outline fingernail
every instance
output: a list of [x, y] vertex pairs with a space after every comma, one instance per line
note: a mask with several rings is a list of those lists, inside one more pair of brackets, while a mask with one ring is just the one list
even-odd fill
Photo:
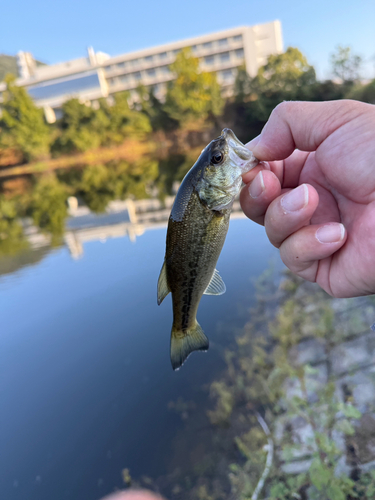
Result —
[[339, 223], [333, 223], [320, 227], [316, 232], [316, 236], [317, 240], [321, 243], [335, 243], [343, 240], [345, 233], [345, 228], [343, 224]]
[[259, 143], [261, 136], [261, 134], [259, 134], [259, 135], [245, 145], [250, 151]]
[[302, 185], [294, 189], [284, 196], [281, 200], [281, 204], [283, 208], [284, 208], [286, 212], [294, 212], [302, 209], [307, 206], [309, 196], [308, 192], [308, 188], [306, 184], [302, 184]]
[[252, 182], [249, 187], [249, 193], [252, 198], [256, 198], [260, 196], [263, 192], [265, 188], [262, 172], [259, 172]]

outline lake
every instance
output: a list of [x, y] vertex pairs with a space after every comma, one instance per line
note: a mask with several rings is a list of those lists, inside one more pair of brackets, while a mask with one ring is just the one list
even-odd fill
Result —
[[0, 466], [1, 472], [1, 497], [7, 500], [98, 499], [117, 488], [124, 487], [122, 471], [127, 468], [135, 480], [143, 475], [155, 478], [169, 471], [173, 442], [184, 427], [180, 416], [168, 408], [168, 404], [181, 398], [203, 408], [208, 397], [207, 387], [224, 368], [223, 350], [232, 344], [250, 316], [249, 310], [254, 301], [254, 281], [272, 262], [281, 267], [277, 251], [270, 244], [263, 229], [246, 219], [234, 219], [231, 223], [226, 242], [217, 266], [228, 290], [220, 297], [204, 296], [200, 305], [198, 319], [211, 342], [208, 353], [194, 353], [177, 373], [172, 370], [169, 357], [169, 347], [172, 316], [170, 295], [159, 308], [156, 302], [156, 283], [164, 259], [166, 227], [151, 228], [132, 242], [127, 236], [84, 243], [80, 258], [74, 259], [66, 246], [45, 251], [36, 260], [31, 253], [18, 269], [0, 276], [1, 360]]

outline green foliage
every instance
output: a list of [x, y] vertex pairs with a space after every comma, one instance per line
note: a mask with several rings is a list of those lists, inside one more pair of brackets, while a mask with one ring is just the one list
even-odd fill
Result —
[[372, 104], [375, 104], [375, 79], [365, 85], [359, 83], [355, 85], [347, 92], [346, 97], [352, 99], [353, 99]]
[[199, 70], [199, 60], [191, 55], [190, 49], [183, 49], [178, 54], [174, 63], [170, 66], [170, 70], [174, 73], [175, 79], [169, 83], [164, 110], [183, 127], [197, 120], [201, 122], [211, 117], [219, 116], [222, 111], [224, 102], [221, 96], [221, 90], [216, 78], [216, 74], [203, 72]]
[[8, 75], [5, 80], [8, 88], [3, 93], [2, 114], [0, 118], [0, 148], [14, 148], [22, 152], [25, 161], [29, 161], [33, 159], [46, 156], [48, 154], [50, 139], [50, 132], [44, 120], [43, 111], [37, 108], [25, 89], [16, 85], [14, 75]]
[[[328, 356], [331, 349], [343, 340], [343, 330], [340, 321], [348, 325], [348, 318], [337, 316], [332, 306], [332, 300], [321, 290], [288, 273], [277, 294], [265, 277], [257, 286], [257, 303], [251, 313], [251, 320], [246, 327], [244, 334], [236, 339], [237, 348], [226, 354], [227, 369], [225, 375], [211, 385], [211, 395], [216, 401], [216, 407], [207, 413], [213, 425], [221, 425], [248, 419], [249, 410], [258, 408], [267, 409], [265, 419], [275, 430], [273, 440], [278, 449], [267, 482], [268, 495], [263, 497], [272, 500], [288, 500], [292, 498], [323, 500], [346, 500], [357, 498], [371, 498], [364, 493], [375, 489], [375, 475], [362, 474], [357, 481], [337, 472], [337, 464], [344, 454], [337, 438], [340, 434], [343, 440], [356, 438], [355, 421], [362, 418], [361, 412], [349, 402], [340, 401], [337, 396], [334, 380], [323, 383], [319, 380], [319, 369], [294, 360], [293, 349], [305, 339], [313, 338], [323, 346]], [[237, 432], [234, 441], [243, 459], [230, 465], [228, 472], [235, 498], [250, 498], [263, 471], [265, 462], [264, 449], [265, 436], [263, 431], [252, 422], [247, 431]], [[296, 458], [308, 456], [312, 465], [305, 471], [292, 476], [283, 472], [282, 464], [293, 464]], [[296, 419], [308, 429], [302, 442], [293, 436]], [[279, 302], [274, 314], [275, 293]], [[351, 315], [358, 313], [355, 307]]]
[[148, 117], [153, 131], [157, 131], [162, 130], [167, 132], [178, 128], [178, 121], [169, 116], [167, 112], [164, 108], [164, 104], [156, 97], [152, 86], [148, 91], [144, 86], [140, 85], [137, 89], [140, 101], [140, 110]]
[[236, 77], [234, 85], [234, 91], [235, 101], [240, 103], [246, 100], [250, 96], [252, 87], [252, 80], [246, 69], [245, 65], [238, 68]]
[[59, 125], [61, 133], [57, 138], [53, 146], [53, 152], [79, 152], [103, 146], [122, 143], [125, 138], [134, 138], [143, 139], [145, 135], [151, 131], [150, 121], [144, 114], [130, 108], [128, 103], [129, 95], [125, 92], [115, 94], [112, 106], [105, 99], [101, 99], [97, 109], [92, 106], [81, 103], [76, 99], [72, 99], [64, 103], [62, 108], [63, 115]]
[[315, 83], [316, 79], [315, 70], [308, 62], [305, 56], [296, 48], [288, 47], [286, 52], [269, 56], [266, 65], [259, 68], [257, 76], [254, 82], [254, 86], [266, 93], [272, 93], [282, 91], [285, 96], [289, 95], [291, 99], [299, 97], [305, 88]]
[[72, 99], [65, 102], [62, 107], [63, 115], [59, 125], [62, 131], [61, 135], [57, 138], [53, 146], [53, 151], [72, 152], [79, 152], [98, 147], [101, 142], [109, 125], [109, 121], [103, 110], [96, 110], [91, 106], [80, 103], [78, 99]]
[[23, 229], [21, 225], [17, 220], [17, 207], [14, 201], [6, 199], [2, 196], [0, 196], [0, 256], [9, 255], [15, 255], [27, 249], [28, 248], [28, 244], [24, 237]]
[[331, 62], [332, 70], [333, 74], [337, 77], [343, 82], [352, 82], [357, 81], [360, 77], [360, 71], [362, 63], [362, 58], [357, 55], [352, 53], [351, 48], [347, 46], [343, 46], [339, 45], [336, 50], [331, 56]]
[[157, 161], [146, 159], [130, 164], [124, 161], [106, 165], [101, 164], [89, 166], [84, 169], [81, 181], [77, 183], [77, 194], [82, 196], [85, 202], [91, 210], [98, 213], [105, 211], [109, 201], [116, 199], [124, 199], [129, 196], [132, 196], [139, 199], [148, 197], [147, 191], [153, 186], [159, 174]]
[[108, 121], [106, 142], [109, 144], [118, 144], [128, 137], [134, 137], [140, 139], [144, 138], [151, 130], [151, 126], [150, 121], [147, 116], [135, 110], [130, 109], [128, 101], [130, 95], [126, 92], [115, 93], [113, 105], [109, 106], [104, 100], [101, 100], [99, 112], [104, 111]]
[[59, 182], [55, 175], [49, 174], [40, 178], [37, 182], [32, 194], [32, 200], [30, 209], [34, 223], [41, 228], [49, 232], [55, 237], [61, 236], [64, 230], [67, 211], [66, 201], [68, 194], [65, 186]]

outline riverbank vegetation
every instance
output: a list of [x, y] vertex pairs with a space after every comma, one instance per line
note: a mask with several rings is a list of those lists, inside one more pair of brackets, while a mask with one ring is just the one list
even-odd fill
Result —
[[181, 413], [183, 425], [172, 447], [171, 466], [168, 474], [153, 481], [147, 480], [140, 483], [164, 494], [169, 500], [292, 500], [336, 500], [373, 499], [375, 492], [375, 457], [373, 443], [375, 435], [375, 386], [373, 378], [375, 334], [369, 328], [375, 316], [374, 298], [332, 299], [315, 284], [306, 282], [288, 272], [281, 278], [269, 271], [258, 280], [255, 305], [250, 311], [250, 319], [231, 346], [222, 351], [226, 366], [221, 376], [203, 388], [208, 397], [205, 409], [180, 399], [169, 405], [170, 410]]
[[[53, 124], [46, 123], [41, 109], [37, 108], [24, 88], [16, 86], [13, 75], [6, 76], [7, 89], [3, 94], [2, 113], [0, 119], [0, 214], [4, 226], [0, 234], [0, 252], [9, 252], [24, 246], [16, 243], [23, 234], [17, 218], [30, 217], [38, 227], [55, 235], [62, 235], [67, 214], [66, 201], [69, 196], [76, 196], [94, 211], [103, 211], [110, 200], [117, 198], [159, 196], [170, 195], [174, 181], [180, 181], [199, 155], [200, 149], [225, 127], [231, 127], [243, 141], [249, 140], [260, 132], [273, 108], [282, 100], [297, 99], [321, 100], [351, 98], [375, 102], [375, 80], [365, 84], [360, 81], [360, 59], [347, 48], [338, 48], [332, 59], [332, 70], [335, 80], [318, 81], [313, 67], [297, 48], [288, 48], [285, 53], [271, 56], [255, 77], [251, 79], [244, 68], [239, 68], [232, 96], [224, 99], [214, 73], [200, 72], [198, 61], [188, 50], [181, 51], [170, 69], [177, 77], [169, 84], [164, 101], [158, 100], [152, 89], [138, 87], [137, 100], [124, 91], [108, 99], [99, 99], [95, 104], [83, 103], [74, 98], [64, 103], [61, 118]], [[8, 237], [15, 245], [3, 244]]]

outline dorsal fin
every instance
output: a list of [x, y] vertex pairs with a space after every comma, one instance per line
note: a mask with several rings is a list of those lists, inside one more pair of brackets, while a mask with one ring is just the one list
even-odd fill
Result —
[[160, 305], [164, 299], [170, 292], [170, 290], [167, 281], [166, 266], [165, 259], [159, 276], [158, 282], [157, 293], [157, 299], [158, 305]]
[[225, 283], [224, 282], [216, 269], [215, 269], [210, 282], [204, 293], [204, 294], [209, 295], [221, 295], [225, 293], [226, 289]]

